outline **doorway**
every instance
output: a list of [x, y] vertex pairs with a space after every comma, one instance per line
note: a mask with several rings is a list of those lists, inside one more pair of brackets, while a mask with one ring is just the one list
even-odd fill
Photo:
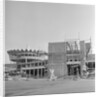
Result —
[[81, 70], [79, 69], [81, 69], [79, 64], [69, 64], [68, 66], [67, 64], [68, 70], [68, 75], [70, 76], [75, 75], [73, 76], [80, 75], [81, 74]]

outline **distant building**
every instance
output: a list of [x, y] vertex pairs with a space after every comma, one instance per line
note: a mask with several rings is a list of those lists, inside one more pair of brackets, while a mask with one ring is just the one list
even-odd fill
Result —
[[14, 72], [15, 72], [17, 67], [16, 64], [5, 64], [5, 73]]

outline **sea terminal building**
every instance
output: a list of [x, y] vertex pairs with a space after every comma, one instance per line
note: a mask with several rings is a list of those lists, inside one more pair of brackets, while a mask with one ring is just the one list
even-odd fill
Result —
[[47, 53], [42, 51], [37, 51], [33, 50], [35, 51], [29, 50], [25, 49], [27, 50], [9, 50], [8, 52], [10, 60], [16, 63], [17, 67], [16, 65], [16, 70], [20, 72], [21, 74], [21, 75], [29, 77], [38, 78], [42, 78], [47, 76], [48, 74], [47, 75], [48, 71], [47, 66], [48, 62], [47, 57]]
[[91, 51], [91, 42], [82, 41], [76, 40], [72, 41], [71, 39], [71, 41], [57, 42], [55, 42], [49, 43], [48, 48], [48, 53], [41, 51], [37, 51], [27, 50], [10, 50], [8, 51], [9, 57], [11, 61], [15, 62], [17, 68], [15, 69], [18, 71], [22, 74], [28, 77], [38, 78], [49, 77], [50, 77], [50, 69], [53, 69], [54, 71], [54, 75], [58, 77], [56, 78], [64, 77], [64, 76], [68, 77], [76, 75], [82, 76], [84, 70], [88, 70], [90, 72], [95, 70], [95, 56]]

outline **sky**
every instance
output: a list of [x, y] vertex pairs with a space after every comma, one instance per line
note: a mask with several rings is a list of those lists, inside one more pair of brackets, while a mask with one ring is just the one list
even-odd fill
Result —
[[76, 39], [80, 38], [80, 40], [87, 40], [91, 38], [94, 47], [94, 42], [95, 24], [95, 6], [93, 5], [87, 5], [69, 4], [49, 3], [31, 2], [13, 1], [6, 1], [5, 6], [5, 63], [9, 63], [9, 57], [7, 53], [8, 50], [15, 49], [25, 49], [29, 46], [32, 50], [37, 49], [48, 51], [48, 44], [49, 42], [53, 42], [64, 41], [68, 39]]

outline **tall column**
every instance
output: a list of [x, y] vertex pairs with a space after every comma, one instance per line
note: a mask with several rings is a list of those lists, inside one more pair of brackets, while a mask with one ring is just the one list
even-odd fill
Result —
[[32, 71], [32, 78], [34, 76], [33, 73], [33, 68]]
[[43, 72], [41, 68], [41, 78], [43, 76]]
[[39, 69], [39, 76], [41, 79], [41, 69]]
[[29, 68], [29, 77], [31, 77], [31, 70]]
[[33, 77], [33, 68], [31, 71], [31, 77]]
[[39, 62], [37, 62], [37, 66], [39, 66]]
[[34, 69], [32, 69], [32, 77], [34, 77], [34, 71], [33, 73]]
[[25, 73], [25, 77], [26, 77], [26, 73], [27, 74], [25, 69], [24, 75]]
[[32, 77], [32, 70], [30, 70], [30, 77]]
[[43, 69], [43, 78], [44, 76], [44, 67]]
[[28, 74], [28, 78], [29, 76], [29, 70], [27, 70]]
[[29, 72], [30, 71], [26, 70], [27, 74], [27, 78], [29, 76]]
[[25, 60], [25, 63], [27, 63], [27, 57]]
[[37, 78], [39, 78], [39, 69], [37, 69]]
[[33, 77], [35, 77], [35, 69], [33, 69]]

